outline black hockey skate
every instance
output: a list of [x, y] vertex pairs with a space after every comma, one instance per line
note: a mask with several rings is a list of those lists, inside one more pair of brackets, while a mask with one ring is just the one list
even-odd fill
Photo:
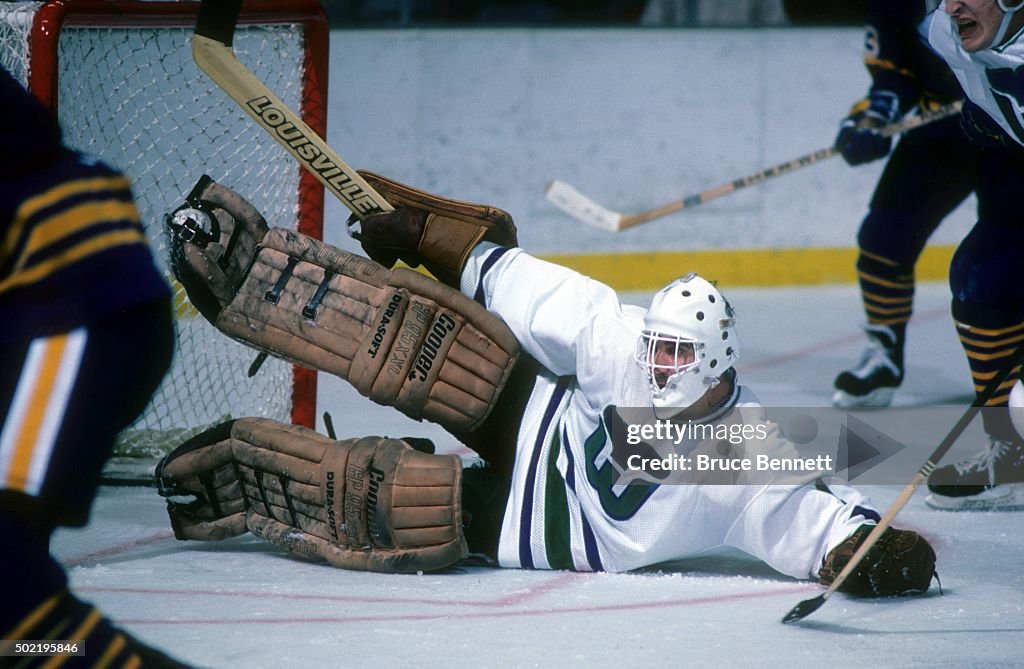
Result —
[[1024, 443], [1004, 441], [990, 438], [989, 446], [971, 458], [964, 461], [938, 468], [931, 473], [928, 482], [929, 493], [925, 502], [933, 508], [947, 510], [1024, 510]]
[[[853, 571], [836, 590], [856, 597], [882, 597], [921, 594], [928, 590], [935, 571], [936, 555], [930, 544], [915, 531], [887, 528]], [[874, 526], [862, 525], [849, 537], [829, 552], [819, 573], [819, 582], [823, 585], [831, 585], [852, 557]]]
[[897, 346], [901, 345], [895, 332], [887, 325], [865, 325], [865, 330], [870, 342], [857, 366], [849, 370], [841, 372], [834, 381], [835, 391], [832, 401], [836, 408], [876, 408], [890, 406], [896, 388], [903, 382], [903, 365], [895, 359]]

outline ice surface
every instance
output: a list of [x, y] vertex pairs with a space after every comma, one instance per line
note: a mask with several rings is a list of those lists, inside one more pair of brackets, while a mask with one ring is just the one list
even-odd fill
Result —
[[[887, 601], [854, 600], [838, 594], [800, 624], [784, 625], [779, 621], [796, 603], [822, 592], [817, 584], [787, 578], [736, 552], [702, 556], [646, 573], [598, 574], [464, 568], [441, 574], [401, 576], [347, 572], [298, 560], [248, 535], [214, 544], [174, 541], [161, 500], [152, 488], [103, 488], [88, 528], [57, 532], [52, 549], [68, 569], [73, 587], [133, 633], [196, 665], [211, 667], [361, 666], [390, 667], [632, 666], [1010, 667], [1024, 665], [1021, 642], [1024, 637], [1024, 513], [943, 513], [926, 508], [921, 490], [897, 518], [897, 525], [918, 529], [935, 544], [944, 594]], [[791, 407], [827, 406], [835, 373], [858, 359], [863, 343], [859, 297], [853, 286], [788, 289], [731, 289], [722, 287], [736, 308], [742, 348], [739, 375], [769, 405]], [[909, 330], [908, 379], [896, 396], [899, 405], [966, 404], [971, 396], [968, 372], [948, 314], [949, 292], [943, 285], [919, 286], [915, 318]], [[328, 380], [321, 380], [321, 408], [331, 412], [340, 437], [379, 433], [438, 436], [442, 433], [403, 419]], [[946, 461], [975, 452], [983, 443], [975, 424], [954, 448]], [[873, 486], [866, 489], [881, 509], [892, 503], [902, 486]], [[642, 304], [647, 296], [630, 295]]]

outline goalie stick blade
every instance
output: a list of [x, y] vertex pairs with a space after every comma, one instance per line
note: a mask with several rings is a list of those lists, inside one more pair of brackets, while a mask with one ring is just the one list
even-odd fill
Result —
[[783, 624], [788, 624], [800, 621], [818, 609], [826, 602], [825, 594], [809, 599], [801, 602], [786, 614], [782, 620]]
[[552, 180], [545, 189], [546, 199], [563, 211], [586, 224], [612, 232], [621, 231], [622, 215], [599, 205], [568, 184], [558, 180]]

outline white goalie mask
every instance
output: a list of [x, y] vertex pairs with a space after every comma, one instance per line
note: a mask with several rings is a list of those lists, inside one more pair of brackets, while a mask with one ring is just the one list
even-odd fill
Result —
[[646, 371], [656, 417], [669, 418], [692, 405], [710, 389], [719, 383], [719, 377], [733, 367], [738, 357], [738, 343], [735, 331], [734, 313], [728, 302], [712, 284], [693, 273], [674, 281], [655, 295], [644, 319], [644, 328], [638, 342], [634, 360]]

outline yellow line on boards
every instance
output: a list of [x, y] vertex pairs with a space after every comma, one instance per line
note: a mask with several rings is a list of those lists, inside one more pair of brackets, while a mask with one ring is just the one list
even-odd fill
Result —
[[[857, 279], [855, 267], [857, 250], [853, 248], [792, 248], [786, 249], [708, 250], [685, 251], [539, 255], [545, 260], [570, 268], [604, 283], [619, 291], [655, 291], [675, 278], [694, 271], [724, 287], [756, 287], [813, 285], [835, 283], [855, 283]], [[925, 249], [915, 268], [917, 281], [946, 281], [954, 246], [932, 246]], [[173, 288], [177, 318], [192, 318], [200, 315], [185, 297], [183, 286], [168, 276]], [[426, 273], [421, 266], [416, 270]]]
[[[838, 283], [855, 283], [857, 279], [855, 268], [857, 253], [856, 248], [790, 248], [780, 249], [712, 250], [586, 254], [542, 255], [543, 259], [568, 267], [602, 282], [620, 291], [653, 291], [692, 270], [709, 280], [715, 280], [722, 286], [787, 286]], [[942, 281], [947, 278], [949, 263], [955, 248], [951, 246], [927, 247], [916, 265], [915, 274], [918, 281]]]

